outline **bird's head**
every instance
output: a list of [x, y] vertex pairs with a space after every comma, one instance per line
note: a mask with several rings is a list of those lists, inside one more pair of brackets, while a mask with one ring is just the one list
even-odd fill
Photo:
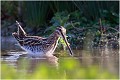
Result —
[[72, 51], [66, 38], [66, 29], [64, 27], [60, 26], [61, 27], [57, 27], [56, 31], [60, 36], [61, 37], [62, 37], [66, 44], [69, 50], [71, 56], [72, 54], [73, 56], [73, 52]]

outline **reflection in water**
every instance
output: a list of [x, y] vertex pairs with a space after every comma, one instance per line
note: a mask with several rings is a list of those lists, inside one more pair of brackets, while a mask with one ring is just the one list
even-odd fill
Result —
[[38, 65], [46, 64], [53, 67], [57, 67], [58, 65], [57, 58], [53, 56], [52, 57], [48, 57], [40, 58], [34, 58], [28, 59], [29, 61], [29, 69], [28, 70], [29, 72], [34, 70], [34, 68], [35, 70]]
[[5, 56], [2, 56], [1, 59], [3, 62], [1, 63], [4, 63], [19, 69], [20, 67], [21, 69], [21, 65], [25, 64], [28, 65], [28, 69], [29, 67], [28, 71], [32, 71], [38, 66], [36, 65], [41, 65], [42, 63], [57, 67], [58, 65], [58, 58], [54, 56], [46, 57], [40, 57], [36, 58], [30, 57], [27, 56], [26, 52], [9, 52], [10, 55], [8, 56], [9, 55]]
[[[114, 50], [116, 49], [108, 48], [107, 46], [104, 48], [97, 48], [89, 50], [74, 50], [75, 56], [75, 58], [79, 60], [82, 66], [87, 67], [85, 66], [90, 66], [95, 64], [98, 65], [101, 71], [104, 69], [106, 69], [110, 71], [112, 73], [119, 75], [119, 50]], [[2, 63], [4, 63], [15, 67], [16, 68], [20, 68], [22, 66], [21, 63], [26, 61], [23, 60], [26, 60], [30, 62], [26, 63], [29, 67], [29, 71], [31, 71], [35, 69], [37, 65], [41, 65], [43, 63], [49, 64], [51, 66], [58, 66], [58, 58], [54, 56], [49, 57], [35, 58], [28, 58], [26, 55], [27, 53], [23, 51], [22, 52], [22, 48], [21, 50], [20, 47], [15, 45], [16, 43], [14, 39], [11, 40], [11, 37], [9, 40], [5, 38], [2, 38], [2, 44], [1, 49], [2, 47], [2, 53], [0, 54], [5, 55], [1, 57]], [[61, 57], [67, 59], [70, 57], [66, 56]], [[62, 51], [58, 53], [60, 53], [61, 54], [65, 52], [63, 51]]]
[[[79, 60], [81, 64], [85, 67], [90, 66], [95, 64], [98, 65], [101, 71], [105, 69], [109, 70], [110, 72], [118, 75], [119, 67], [118, 61], [119, 61], [118, 53], [115, 52], [117, 51], [112, 51], [114, 50], [109, 51], [109, 56], [107, 53], [107, 56], [104, 50], [101, 50], [103, 51], [97, 50], [91, 51], [92, 52], [93, 52], [91, 56], [91, 54], [90, 51], [89, 51], [81, 50], [75, 50], [74, 53], [81, 54], [83, 55], [79, 57], [77, 56], [78, 57], [74, 57]], [[30, 62], [26, 63], [29, 67], [29, 69], [30, 71], [35, 69], [37, 65], [41, 65], [43, 63], [53, 66], [58, 66], [58, 58], [54, 56], [50, 57], [34, 58], [29, 58], [27, 57], [25, 52], [19, 52], [15, 53], [15, 52], [10, 53], [10, 52], [8, 53], [12, 55], [8, 56], [2, 56], [2, 62], [3, 60], [6, 64], [14, 66], [15, 68], [21, 65], [21, 62], [25, 62], [27, 61], [23, 61], [21, 60], [26, 60]], [[65, 56], [61, 58], [69, 59], [70, 58], [66, 56], [65, 58]], [[97, 55], [93, 55], [93, 54], [99, 54]], [[22, 54], [17, 54], [20, 53]], [[98, 52], [99, 51], [101, 52]], [[101, 54], [103, 55], [100, 55]]]

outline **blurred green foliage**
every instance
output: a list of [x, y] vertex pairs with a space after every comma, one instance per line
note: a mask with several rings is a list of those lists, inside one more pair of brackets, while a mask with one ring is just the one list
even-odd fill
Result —
[[[110, 18], [109, 20], [111, 21], [113, 17], [110, 15], [106, 15], [102, 14], [103, 10], [105, 10], [113, 12], [111, 13], [115, 15], [117, 15], [115, 14], [119, 12], [119, 3], [116, 1], [103, 1], [105, 2], [101, 1], [28, 1], [30, 2], [24, 1], [2, 1], [1, 4], [2, 13], [3, 11], [2, 15], [6, 14], [10, 16], [15, 18], [16, 19], [20, 17], [23, 17], [23, 21], [27, 22], [27, 26], [29, 23], [29, 26], [36, 27], [43, 27], [43, 24], [44, 26], [46, 22], [48, 23], [51, 18], [52, 18], [54, 14], [58, 12], [67, 11], [69, 13], [73, 12], [77, 10], [81, 13], [83, 13], [83, 16], [90, 20], [96, 20], [100, 18], [103, 18], [105, 16], [111, 16], [108, 18]], [[19, 8], [21, 11], [22, 16], [18, 16], [20, 15], [19, 12]], [[77, 14], [78, 16], [79, 14], [79, 13]], [[77, 18], [80, 19], [80, 17]], [[105, 12], [107, 11], [103, 11]]]
[[[98, 46], [102, 33], [103, 35], [103, 31], [106, 36], [106, 38], [110, 36], [107, 35], [110, 33], [112, 33], [117, 36], [118, 34], [117, 28], [118, 22], [118, 18], [119, 18], [117, 14], [116, 15], [112, 15], [116, 13], [112, 13], [108, 11], [105, 12], [104, 10], [102, 14], [107, 15], [103, 17], [103, 19], [93, 20], [95, 21], [87, 20], [87, 18], [83, 16], [83, 14], [78, 11], [73, 12], [69, 13], [67, 11], [61, 12], [56, 13], [52, 19], [51, 19], [50, 23], [52, 23], [52, 25], [45, 30], [45, 35], [48, 35], [52, 33], [56, 28], [56, 27], [61, 26], [61, 25], [67, 29], [67, 34], [69, 42], [71, 42], [72, 47], [75, 47], [76, 45], [83, 45], [83, 44], [87, 46], [85, 47], [89, 46], [93, 45], [93, 46], [97, 44]], [[111, 14], [112, 18], [114, 18], [112, 22], [114, 23], [112, 23], [110, 22], [109, 17], [106, 16], [110, 16], [107, 14]], [[87, 45], [84, 43], [89, 42], [87, 43], [91, 45]], [[94, 42], [92, 45], [92, 41]], [[101, 20], [101, 22], [99, 21]], [[77, 46], [79, 47], [81, 46]]]
[[24, 6], [23, 13], [24, 11], [23, 17], [26, 23], [29, 23], [29, 25], [27, 26], [38, 27], [45, 25], [46, 17], [49, 13], [49, 9], [48, 5], [49, 7], [49, 2], [39, 1], [37, 1], [33, 2], [35, 1], [32, 1], [28, 2], [24, 2], [23, 6], [24, 4], [23, 8]]
[[86, 18], [87, 16], [87, 19], [93, 20], [98, 19], [103, 17], [102, 12], [104, 10], [110, 11], [118, 13], [118, 9], [119, 3], [116, 1], [110, 2], [112, 1], [73, 1], [74, 3], [78, 8], [84, 15]]
[[[106, 70], [100, 70], [99, 66], [91, 66], [85, 67], [80, 64], [76, 59], [71, 58], [67, 59], [63, 58], [60, 58], [59, 62], [59, 66], [56, 67], [48, 65], [49, 64], [42, 63], [42, 64], [37, 66], [33, 72], [28, 72], [27, 69], [28, 71], [28, 66], [26, 67], [19, 68], [18, 70], [14, 68], [11, 66], [10, 66], [3, 64], [1, 66], [1, 78], [4, 79], [116, 79], [119, 77], [114, 74], [110, 73]], [[24, 64], [25, 60], [22, 65], [21, 63], [21, 66], [28, 65], [30, 64]]]
[[8, 2], [2, 1], [1, 4], [1, 9], [2, 7], [1, 12], [1, 16], [2, 20], [4, 18], [10, 18], [12, 20], [13, 19], [14, 21], [14, 19], [17, 15], [18, 14], [16, 6], [17, 8], [17, 5], [18, 7], [17, 2], [13, 2], [9, 1]]

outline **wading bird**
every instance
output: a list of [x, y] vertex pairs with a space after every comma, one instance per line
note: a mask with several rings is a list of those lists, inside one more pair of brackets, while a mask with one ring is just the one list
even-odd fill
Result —
[[40, 56], [53, 56], [53, 54], [56, 48], [58, 43], [59, 37], [62, 37], [64, 40], [69, 50], [71, 56], [73, 53], [71, 49], [65, 36], [66, 34], [66, 29], [63, 27], [62, 26], [57, 28], [49, 37], [45, 38], [37, 36], [28, 36], [21, 26], [18, 22], [17, 20], [16, 22], [18, 26], [18, 31], [13, 33], [12, 34], [19, 44], [21, 48], [25, 50], [27, 53], [28, 51], [28, 55], [33, 56], [37, 56], [35, 57]]

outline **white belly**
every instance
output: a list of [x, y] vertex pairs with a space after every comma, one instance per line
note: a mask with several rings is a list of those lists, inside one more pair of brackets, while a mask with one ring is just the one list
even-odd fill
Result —
[[28, 49], [26, 49], [26, 48], [21, 46], [21, 48], [27, 52], [28, 54], [28, 56], [39, 57], [45, 56], [45, 53], [42, 51], [38, 51], [40, 52], [36, 51], [32, 51]]

